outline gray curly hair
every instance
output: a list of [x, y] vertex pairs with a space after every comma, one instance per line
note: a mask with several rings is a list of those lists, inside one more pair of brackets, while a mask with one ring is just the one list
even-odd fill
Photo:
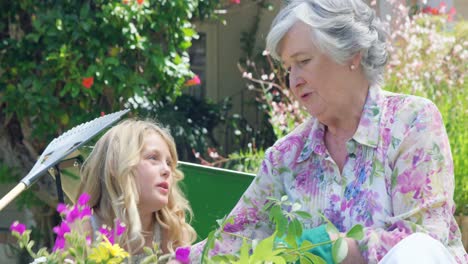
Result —
[[374, 10], [361, 0], [293, 0], [288, 3], [279, 13], [274, 20], [267, 37], [266, 48], [275, 59], [280, 60], [280, 56], [278, 53], [278, 47], [282, 39], [290, 29], [296, 22], [301, 21], [311, 27], [312, 31], [312, 39], [315, 45], [323, 52], [327, 54], [338, 63], [345, 64], [357, 53], [361, 54], [361, 64], [366, 77], [371, 86], [382, 82], [384, 69], [388, 56], [387, 51], [386, 38], [387, 34], [384, 26], [376, 15]]

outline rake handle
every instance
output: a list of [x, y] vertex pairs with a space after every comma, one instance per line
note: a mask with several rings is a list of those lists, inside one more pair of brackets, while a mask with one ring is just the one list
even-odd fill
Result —
[[17, 197], [20, 193], [26, 189], [26, 184], [25, 184], [22, 182], [21, 182], [18, 184], [3, 197], [0, 201], [0, 211], [4, 209], [13, 199]]

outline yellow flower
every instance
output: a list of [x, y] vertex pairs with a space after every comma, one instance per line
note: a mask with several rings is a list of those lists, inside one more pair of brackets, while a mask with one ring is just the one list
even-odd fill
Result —
[[125, 258], [130, 255], [117, 244], [112, 245], [104, 235], [104, 240], [99, 243], [97, 247], [93, 248], [89, 256], [89, 259], [96, 263], [100, 263], [117, 264], [122, 262]]

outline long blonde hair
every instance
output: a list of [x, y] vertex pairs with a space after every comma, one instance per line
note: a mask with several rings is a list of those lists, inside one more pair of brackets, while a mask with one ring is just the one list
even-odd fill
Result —
[[186, 221], [187, 216], [190, 223], [192, 215], [192, 209], [177, 183], [185, 177], [177, 168], [178, 157], [174, 141], [168, 130], [151, 121], [127, 119], [106, 132], [98, 142], [84, 163], [81, 172], [81, 182], [78, 194], [87, 193], [91, 196], [90, 205], [98, 216], [102, 224], [113, 227], [115, 218], [126, 224], [127, 230], [117, 242], [126, 248], [132, 254], [139, 252], [143, 247], [145, 241], [142, 232], [142, 227], [138, 209], [139, 191], [135, 179], [135, 167], [140, 161], [142, 151], [144, 147], [144, 137], [150, 132], [154, 132], [161, 136], [168, 146], [173, 161], [171, 165], [173, 181], [169, 196], [169, 201], [167, 205], [155, 213], [155, 219], [167, 232], [168, 249], [172, 251], [176, 247], [189, 245], [196, 240], [196, 234], [193, 228]]

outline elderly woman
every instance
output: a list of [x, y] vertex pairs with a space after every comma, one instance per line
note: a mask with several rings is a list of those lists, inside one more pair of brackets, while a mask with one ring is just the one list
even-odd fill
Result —
[[[306, 229], [302, 238], [311, 241], [329, 235], [323, 227], [323, 220], [317, 212], [323, 213], [342, 233], [346, 233], [353, 225], [360, 224], [364, 227], [365, 237], [359, 241], [346, 238], [349, 250], [344, 263], [468, 263], [468, 258], [461, 242], [459, 228], [453, 217], [455, 205], [453, 200], [454, 180], [450, 146], [439, 111], [431, 101], [419, 97], [392, 93], [381, 90], [384, 68], [387, 58], [384, 30], [373, 10], [360, 0], [306, 0], [290, 2], [276, 17], [267, 38], [267, 49], [288, 69], [290, 90], [310, 114], [310, 118], [268, 149], [258, 175], [231, 213], [235, 223], [225, 226], [231, 232], [250, 238], [263, 239], [273, 233], [267, 214], [261, 210], [268, 198], [287, 196], [290, 201], [298, 203], [314, 217], [304, 222]], [[222, 254], [237, 251], [243, 241], [235, 236], [225, 236], [210, 254]], [[323, 247], [318, 254], [331, 263], [330, 247]], [[192, 259], [198, 261], [196, 249]]]

